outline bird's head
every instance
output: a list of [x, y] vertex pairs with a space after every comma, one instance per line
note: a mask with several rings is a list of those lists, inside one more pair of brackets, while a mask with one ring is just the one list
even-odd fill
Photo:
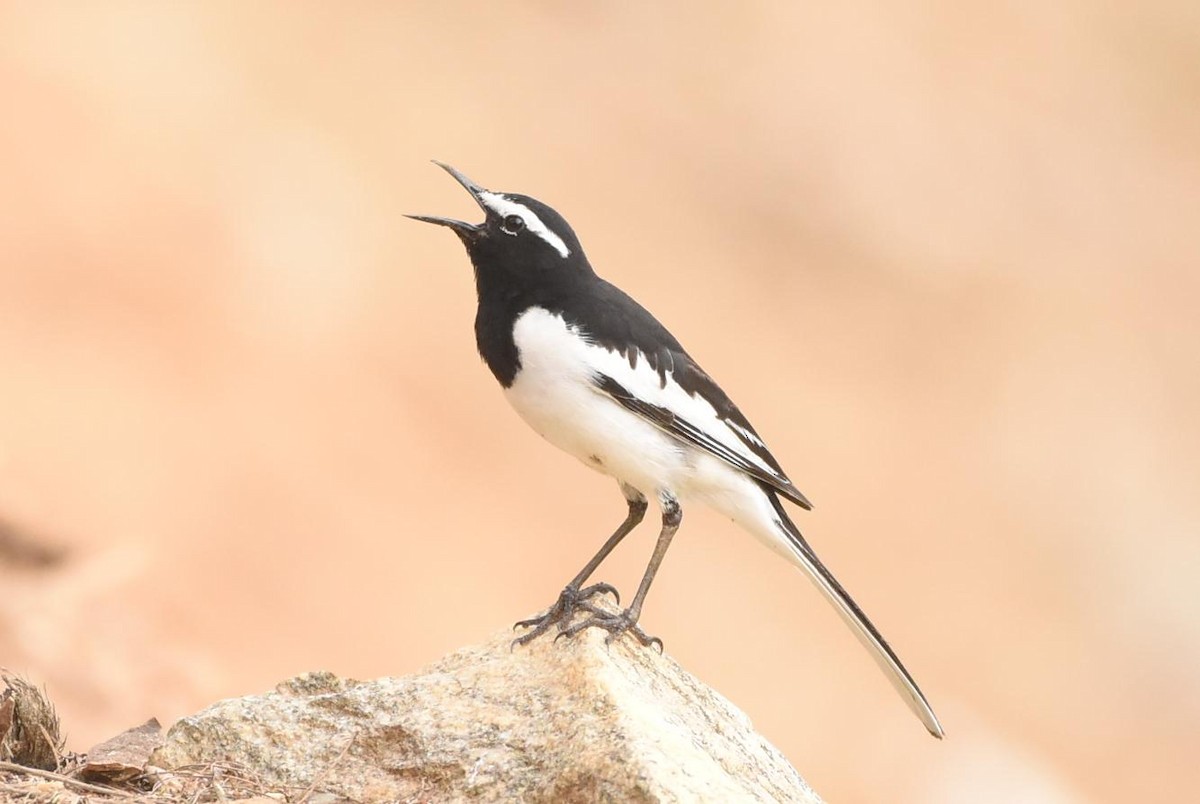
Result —
[[494, 192], [484, 188], [451, 166], [435, 161], [469, 192], [485, 213], [485, 220], [478, 225], [451, 218], [419, 215], [407, 215], [412, 219], [448, 227], [456, 233], [467, 249], [477, 273], [499, 271], [512, 276], [529, 276], [546, 272], [557, 274], [591, 270], [577, 238], [570, 226], [555, 210], [535, 199], [519, 194]]

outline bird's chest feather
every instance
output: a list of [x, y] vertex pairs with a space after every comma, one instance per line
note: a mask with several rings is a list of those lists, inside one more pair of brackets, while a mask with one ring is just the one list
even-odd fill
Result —
[[549, 311], [534, 306], [516, 318], [513, 335], [520, 366], [512, 383], [505, 391], [507, 400], [531, 427], [550, 442], [594, 468], [630, 482], [647, 472], [657, 475], [683, 457], [678, 447], [655, 427], [628, 412], [596, 388], [594, 381], [598, 350], [603, 350]]

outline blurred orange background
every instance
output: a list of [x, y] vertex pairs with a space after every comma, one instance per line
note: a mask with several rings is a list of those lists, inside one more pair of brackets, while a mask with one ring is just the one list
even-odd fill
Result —
[[[677, 660], [740, 706], [828, 801], [992, 802], [1165, 801], [1200, 785], [1200, 315], [1200, 6], [1193, 2], [1070, 3], [613, 4], [3, 3], [0, 19], [0, 517], [23, 538], [67, 551], [50, 569], [0, 559], [0, 663], [48, 686], [75, 751], [155, 714], [166, 723], [218, 698], [262, 691], [291, 674], [321, 668], [356, 677], [402, 675], [549, 604], [625, 513], [616, 485], [540, 442], [511, 411], [474, 352], [472, 270], [458, 241], [401, 213], [476, 217], [472, 200], [428, 159], [443, 159], [489, 187], [538, 196], [571, 220], [597, 270], [652, 308], [741, 405], [816, 509], [797, 521], [920, 680], [949, 732], [944, 744], [929, 738], [848, 631], [801, 576], [716, 515], [690, 508], [642, 618]], [[631, 595], [653, 544], [651, 519], [600, 572]]]

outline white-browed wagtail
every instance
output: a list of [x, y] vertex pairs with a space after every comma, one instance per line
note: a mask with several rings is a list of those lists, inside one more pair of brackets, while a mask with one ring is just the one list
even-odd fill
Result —
[[[431, 215], [409, 217], [451, 228], [465, 246], [473, 265], [478, 298], [475, 331], [479, 352], [518, 414], [545, 439], [595, 469], [616, 479], [629, 507], [626, 519], [542, 616], [517, 624], [531, 629], [516, 641], [524, 644], [557, 625], [562, 636], [593, 627], [634, 636], [645, 645], [662, 642], [646, 635], [637, 624], [648, 591], [681, 520], [683, 502], [703, 502], [730, 518], [807, 575], [869, 651], [931, 735], [941, 738], [944, 733], [928, 702], [891, 647], [821, 561], [785, 511], [782, 499], [809, 510], [811, 504], [789, 479], [745, 416], [657, 319], [630, 296], [595, 274], [573, 230], [556, 211], [529, 196], [489, 191], [448, 165], [438, 163], [470, 193], [486, 215], [480, 225]], [[606, 583], [583, 586], [603, 560], [644, 517], [648, 496], [655, 498], [662, 509], [662, 527], [647, 570], [629, 607], [614, 615], [588, 602], [592, 595], [616, 591]], [[572, 621], [581, 610], [587, 618]]]

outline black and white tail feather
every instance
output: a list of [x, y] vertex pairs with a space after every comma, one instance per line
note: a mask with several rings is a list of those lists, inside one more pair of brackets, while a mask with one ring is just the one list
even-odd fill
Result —
[[854, 600], [817, 556], [783, 508], [776, 495], [769, 489], [763, 489], [778, 517], [778, 528], [790, 548], [792, 562], [806, 574], [870, 653], [896, 690], [932, 735], [940, 739], [945, 736], [941, 724], [918, 685], [891, 647]]

